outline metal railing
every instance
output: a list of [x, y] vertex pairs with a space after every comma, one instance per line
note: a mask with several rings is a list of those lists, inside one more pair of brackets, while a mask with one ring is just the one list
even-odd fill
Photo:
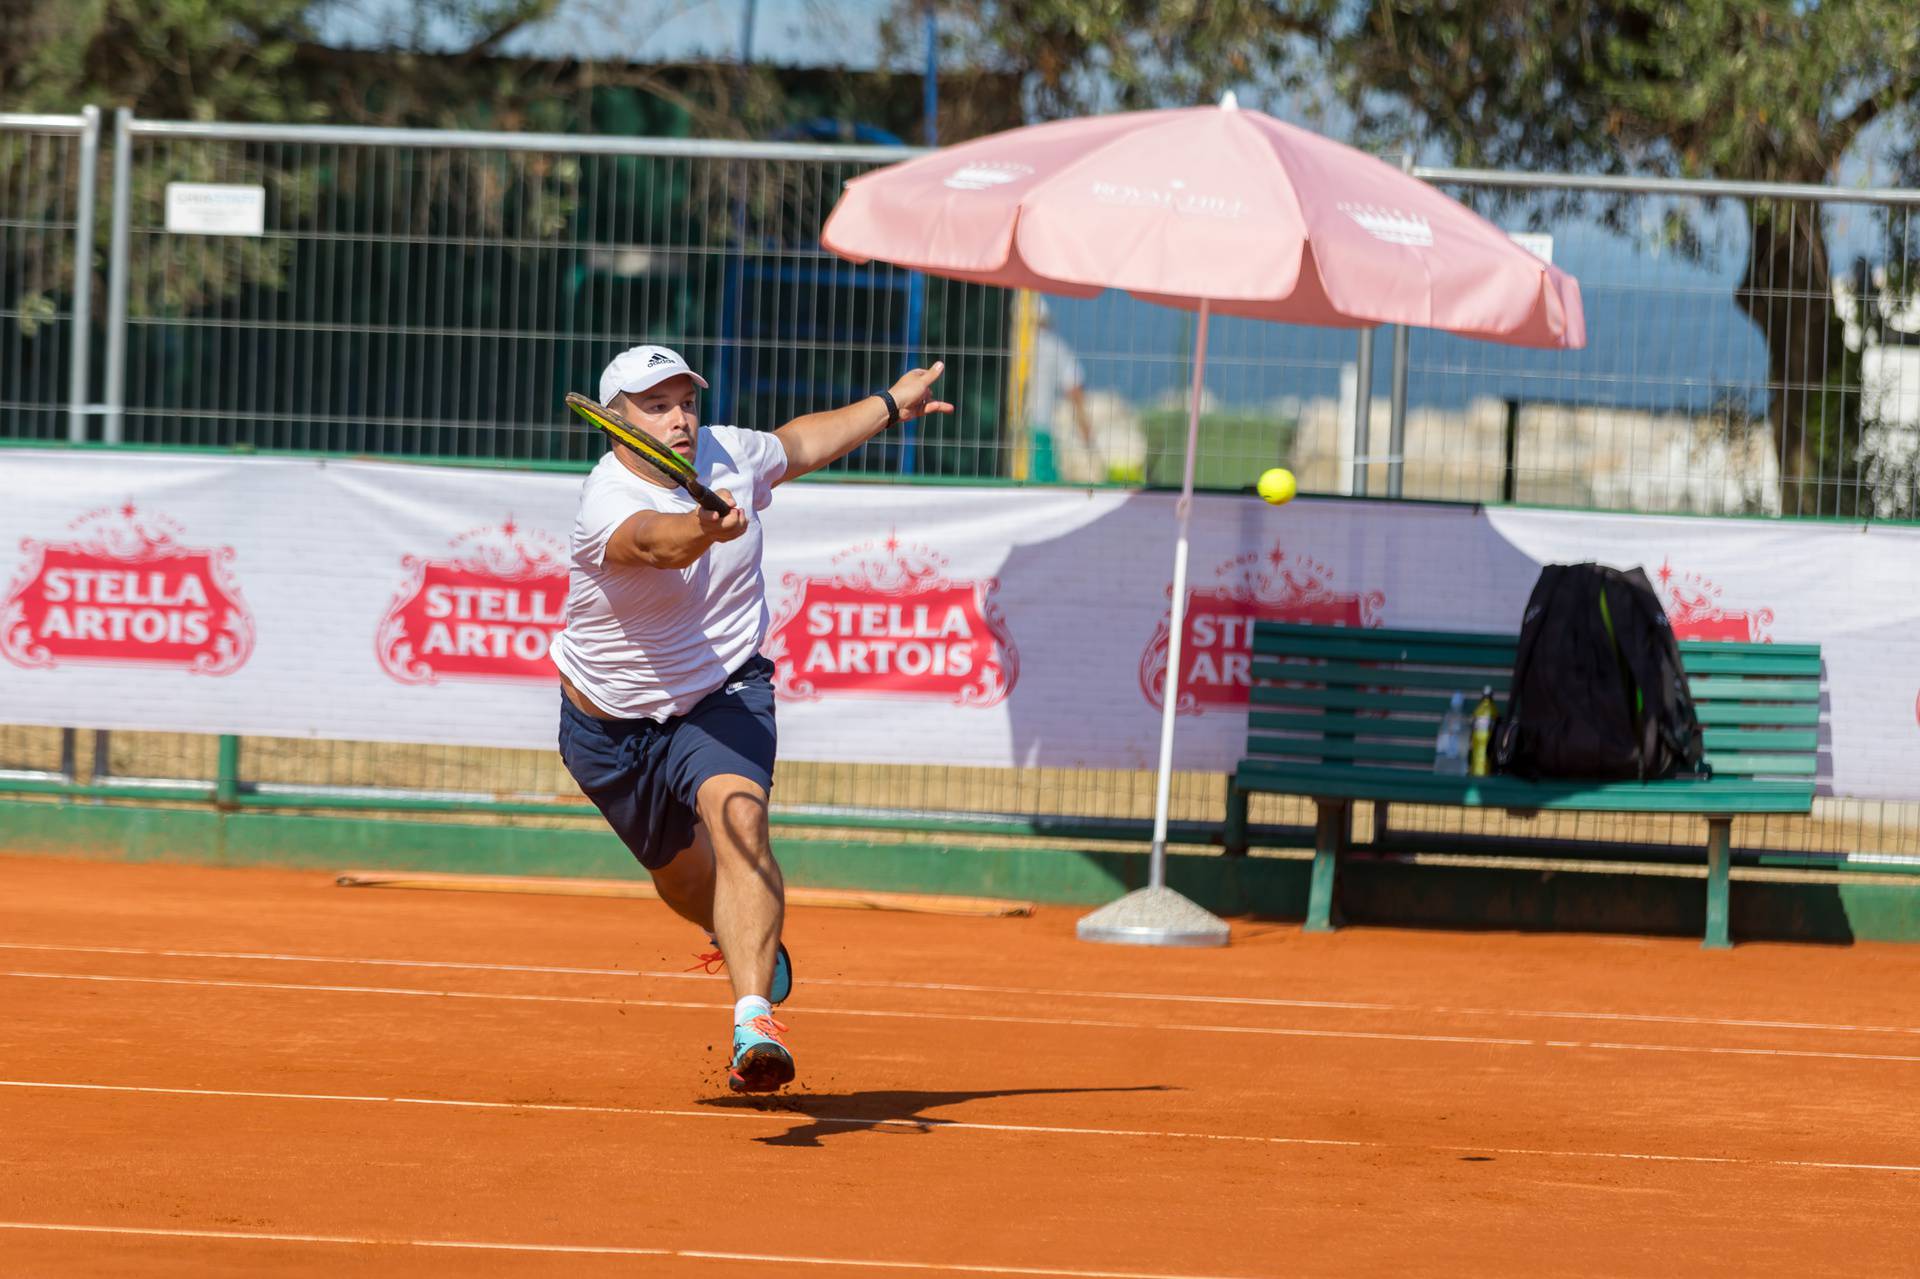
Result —
[[[71, 730], [0, 728], [0, 792], [136, 802], [199, 802], [231, 810], [276, 810], [459, 820], [501, 825], [576, 825], [598, 829], [601, 823], [553, 752], [136, 732], [76, 734]], [[788, 834], [838, 832], [866, 838], [909, 838], [932, 830], [978, 843], [1005, 841], [1143, 846], [1153, 805], [1151, 771], [947, 768], [782, 762], [775, 781], [773, 823]], [[1560, 843], [1603, 844], [1602, 863], [1670, 862], [1698, 870], [1702, 830], [1697, 816], [1587, 813], [1515, 814], [1402, 805], [1393, 812], [1395, 846], [1458, 859], [1491, 839], [1525, 844], [1544, 857]], [[1920, 875], [1920, 803], [1820, 797], [1809, 815], [1746, 816], [1735, 823], [1736, 865]], [[1225, 800], [1224, 777], [1182, 772], [1173, 779], [1171, 842], [1194, 849], [1218, 845]], [[1314, 813], [1309, 799], [1267, 795], [1253, 800], [1254, 843], [1268, 851], [1312, 847]], [[1366, 842], [1381, 834], [1379, 809], [1357, 811], [1355, 838]]]
[[[595, 444], [559, 419], [560, 393], [590, 383], [608, 353], [642, 338], [681, 344], [715, 383], [706, 407], [715, 419], [769, 426], [888, 381], [906, 364], [942, 356], [959, 414], [863, 451], [846, 469], [898, 476], [1168, 484], [1180, 473], [1191, 317], [1116, 295], [1050, 301], [1047, 337], [1035, 309], [1000, 291], [841, 261], [818, 247], [818, 231], [847, 177], [919, 152], [908, 148], [149, 121], [117, 116], [107, 300], [104, 440], [584, 464]], [[1605, 509], [1920, 518], [1915, 439], [1920, 437], [1919, 192], [1413, 167], [1413, 171], [1545, 249], [1583, 281], [1591, 338], [1584, 352], [1531, 352], [1403, 329], [1361, 334], [1226, 320], [1214, 326], [1199, 483], [1238, 489], [1268, 464], [1291, 464], [1308, 490], [1487, 502], [1504, 494], [1506, 402], [1520, 405], [1517, 501]], [[0, 117], [0, 139], [43, 150], [5, 168], [34, 210], [8, 223], [68, 232], [90, 216], [97, 117]], [[168, 188], [193, 181], [258, 189], [260, 234], [209, 236], [168, 229]], [[42, 374], [15, 389], [0, 435], [43, 439], [54, 396]], [[15, 243], [13, 256], [44, 278], [63, 250]], [[14, 319], [52, 295], [15, 286], [0, 293]], [[90, 328], [90, 287], [69, 293], [81, 328]], [[90, 397], [74, 391], [69, 421], [82, 423]], [[1077, 367], [1084, 399], [1063, 397]], [[89, 342], [70, 366], [80, 386]]]

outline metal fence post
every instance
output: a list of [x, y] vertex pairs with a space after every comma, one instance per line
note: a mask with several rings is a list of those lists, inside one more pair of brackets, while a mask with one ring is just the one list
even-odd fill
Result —
[[132, 111], [124, 107], [116, 110], [112, 223], [109, 267], [104, 442], [115, 444], [122, 442], [124, 435], [125, 386], [130, 252]]
[[240, 788], [240, 738], [235, 735], [222, 735], [218, 737], [215, 788], [215, 802], [218, 807], [228, 810], [237, 807]]
[[1390, 428], [1388, 454], [1387, 497], [1397, 499], [1403, 496], [1408, 359], [1410, 331], [1406, 326], [1394, 326]]
[[1504, 460], [1501, 493], [1501, 500], [1510, 505], [1517, 500], [1517, 463], [1520, 402], [1517, 398], [1509, 398], [1505, 401], [1504, 428]]
[[92, 257], [97, 192], [100, 112], [98, 108], [89, 104], [82, 109], [84, 127], [81, 136], [74, 252], [68, 438], [71, 443], [85, 442], [88, 432], [88, 402], [90, 383]]
[[1371, 444], [1371, 399], [1373, 375], [1373, 357], [1375, 329], [1364, 328], [1359, 332], [1356, 361], [1355, 404], [1352, 490], [1353, 496], [1365, 496], [1367, 492]]
[[[1403, 497], [1404, 479], [1405, 422], [1407, 402], [1407, 371], [1410, 334], [1407, 325], [1394, 326], [1387, 492], [1388, 498], [1397, 499]], [[1411, 151], [1404, 151], [1401, 158], [1402, 171], [1411, 174], [1414, 168], [1414, 157]]]

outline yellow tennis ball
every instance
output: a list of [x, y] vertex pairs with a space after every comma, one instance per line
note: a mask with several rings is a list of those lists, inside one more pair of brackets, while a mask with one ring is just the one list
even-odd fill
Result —
[[1275, 467], [1267, 470], [1260, 477], [1257, 484], [1257, 490], [1260, 496], [1269, 503], [1277, 505], [1286, 503], [1296, 495], [1297, 487], [1294, 475], [1285, 468]]

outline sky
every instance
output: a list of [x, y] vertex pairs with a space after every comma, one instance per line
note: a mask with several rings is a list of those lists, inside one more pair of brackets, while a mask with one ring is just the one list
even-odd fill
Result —
[[[553, 17], [515, 32], [503, 43], [502, 52], [514, 55], [655, 62], [705, 58], [734, 59], [747, 50], [755, 62], [787, 66], [839, 66], [865, 71], [884, 65], [915, 73], [922, 68], [923, 54], [920, 42], [888, 59], [880, 31], [882, 21], [895, 7], [895, 0], [559, 0]], [[335, 0], [325, 8], [320, 38], [342, 45], [375, 46], [411, 43], [411, 27], [426, 6], [410, 0]], [[1247, 87], [1239, 92], [1243, 104], [1340, 139], [1345, 137], [1351, 117], [1327, 96], [1305, 91], [1286, 101]], [[1872, 186], [1887, 178], [1871, 161], [1893, 127], [1889, 124], [1869, 132], [1836, 175], [1841, 186]], [[430, 22], [422, 43], [429, 48], [465, 47], [465, 34], [448, 24]], [[1415, 157], [1422, 164], [1445, 164], [1446, 157], [1430, 145]], [[747, 27], [749, 11], [753, 19], [749, 44]]]
[[[553, 17], [515, 33], [503, 46], [503, 52], [520, 55], [574, 57], [590, 51], [593, 57], [648, 62], [710, 57], [732, 58], [740, 55], [749, 6], [753, 9], [752, 55], [755, 61], [796, 66], [842, 65], [869, 70], [881, 64], [880, 21], [891, 8], [890, 0], [561, 0]], [[413, 21], [416, 6], [404, 0], [342, 0], [329, 8], [320, 36], [328, 42], [355, 45], [383, 44]], [[457, 44], [460, 33], [444, 25], [428, 31], [428, 46]]]
[[[501, 52], [512, 55], [654, 62], [704, 58], [735, 59], [742, 54], [750, 5], [753, 19], [750, 52], [755, 63], [804, 67], [889, 68], [916, 75], [925, 68], [922, 32], [912, 31], [908, 48], [888, 57], [880, 26], [896, 6], [896, 0], [559, 0], [553, 17], [515, 32], [502, 43]], [[416, 36], [412, 28], [426, 6], [407, 0], [332, 0], [324, 10], [319, 36], [330, 44], [365, 47], [412, 46], [416, 40], [427, 49], [465, 48], [472, 35], [442, 21]], [[1335, 137], [1345, 137], [1351, 118], [1330, 94], [1307, 90], [1285, 97], [1250, 86], [1236, 88], [1241, 104]], [[1444, 157], [1436, 152], [1417, 155], [1421, 162], [1440, 163]]]

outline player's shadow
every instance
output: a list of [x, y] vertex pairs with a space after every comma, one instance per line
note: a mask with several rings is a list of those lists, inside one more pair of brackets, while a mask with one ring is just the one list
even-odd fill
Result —
[[703, 1099], [699, 1104], [726, 1109], [751, 1109], [774, 1113], [790, 1113], [808, 1120], [778, 1134], [755, 1139], [766, 1145], [794, 1147], [818, 1147], [823, 1137], [863, 1131], [921, 1134], [964, 1121], [926, 1115], [926, 1111], [979, 1100], [1021, 1096], [1172, 1091], [1168, 1084], [1103, 1088], [1038, 1088], [955, 1091], [864, 1091], [848, 1093], [805, 1093], [752, 1097], [729, 1096]]

